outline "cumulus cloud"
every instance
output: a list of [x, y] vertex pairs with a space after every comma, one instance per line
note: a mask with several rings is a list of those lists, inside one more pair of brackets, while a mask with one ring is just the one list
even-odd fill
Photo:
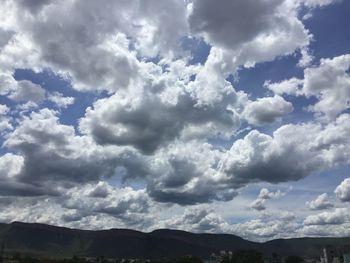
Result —
[[256, 210], [261, 211], [266, 209], [266, 201], [270, 199], [279, 198], [285, 195], [285, 193], [284, 193], [279, 190], [278, 190], [275, 192], [271, 192], [266, 188], [262, 188], [258, 196], [254, 201], [249, 204], [249, 208]]
[[[216, 137], [228, 137], [234, 134], [240, 124], [238, 115], [236, 111], [240, 104], [244, 104], [244, 94], [235, 92], [231, 84], [219, 75], [211, 65], [206, 65], [202, 68], [188, 67], [181, 61], [176, 61], [168, 66], [168, 74], [162, 74], [162, 69], [158, 66], [149, 64], [143, 65], [142, 82], [136, 84], [131, 88], [122, 90], [107, 98], [99, 100], [91, 107], [87, 109], [85, 117], [80, 120], [80, 130], [85, 134], [91, 135], [99, 144], [130, 145], [146, 153], [152, 153], [160, 147], [180, 138], [184, 139]], [[198, 70], [200, 71], [197, 79], [192, 82], [191, 77]], [[202, 87], [210, 87], [205, 89]]]
[[293, 108], [292, 103], [285, 101], [281, 96], [275, 95], [274, 97], [270, 97], [260, 98], [247, 104], [242, 114], [247, 121], [251, 124], [258, 125], [262, 125], [274, 122], [280, 119], [284, 116], [292, 112]]
[[251, 239], [265, 241], [270, 239], [281, 238], [296, 236], [296, 230], [299, 226], [297, 222], [295, 222], [294, 218], [280, 218], [276, 215], [273, 216], [276, 218], [262, 219], [256, 219], [250, 220], [245, 222], [232, 225], [232, 233], [235, 233], [248, 239]]
[[328, 209], [334, 207], [334, 206], [328, 199], [328, 194], [326, 193], [324, 193], [320, 195], [314, 200], [306, 202], [306, 204], [309, 208], [311, 210], [319, 210]]
[[[150, 207], [151, 202], [145, 190], [134, 190], [130, 187], [122, 188], [116, 188], [111, 186], [104, 182], [100, 182], [97, 184], [88, 184], [81, 187], [75, 187], [66, 192], [63, 199], [64, 199], [62, 206], [65, 208], [72, 209], [77, 212], [64, 217], [64, 220], [69, 221], [77, 221], [86, 215], [90, 216], [100, 214], [106, 214], [121, 219], [127, 220], [129, 225], [137, 224], [142, 216], [148, 212]], [[72, 215], [76, 215], [73, 218]]]
[[2, 209], [0, 213], [0, 220], [3, 222], [19, 221], [24, 222], [35, 222], [61, 226], [66, 226], [74, 228], [87, 229], [101, 229], [101, 224], [105, 228], [123, 228], [146, 229], [149, 225], [153, 223], [153, 219], [149, 214], [126, 213], [124, 218], [123, 216], [110, 215], [106, 213], [98, 213], [91, 211], [82, 215], [82, 212], [87, 212], [87, 210], [80, 211], [75, 209], [70, 209], [60, 205], [67, 200], [61, 197], [56, 199], [45, 197], [38, 197], [16, 198], [18, 197], [4, 198], [0, 199], [0, 203], [2, 204]]
[[281, 238], [293, 236], [298, 236], [297, 230], [300, 226], [296, 221], [295, 216], [289, 212], [276, 215], [275, 214], [265, 218], [251, 220], [241, 223], [229, 223], [214, 210], [204, 207], [197, 207], [190, 209], [186, 209], [182, 216], [175, 216], [169, 219], [160, 222], [160, 227], [164, 227], [185, 230], [191, 230], [197, 232], [222, 233], [231, 233], [247, 239], [254, 240], [265, 241], [274, 238]]
[[44, 89], [39, 85], [27, 80], [16, 81], [11, 75], [7, 74], [0, 74], [0, 94], [6, 96], [11, 99], [18, 102], [31, 102], [36, 104], [40, 102], [45, 99], [46, 93]]
[[298, 124], [294, 125], [290, 124], [282, 126], [275, 131], [272, 136], [254, 130], [249, 133], [243, 138], [234, 142], [230, 150], [224, 153], [223, 158], [220, 160], [219, 167], [220, 172], [224, 174], [223, 179], [228, 184], [234, 187], [239, 187], [249, 182], [264, 181], [275, 183], [289, 181], [298, 180], [315, 172], [335, 165], [343, 162], [347, 163], [346, 159], [350, 153], [348, 138], [345, 134], [345, 131], [349, 131], [348, 121], [350, 117], [348, 114], [343, 114], [335, 121], [324, 126], [317, 123]]
[[206, 232], [217, 233], [226, 232], [228, 225], [226, 221], [212, 210], [204, 208], [196, 208], [192, 209], [186, 209], [183, 215], [178, 217], [173, 218], [163, 221], [162, 224], [164, 227], [169, 228], [194, 231], [199, 233]]
[[308, 46], [311, 36], [303, 24], [298, 18], [298, 7], [300, 3], [289, 1], [261, 1], [258, 3], [255, 1], [244, 1], [242, 0], [233, 2], [228, 0], [222, 1], [218, 4], [208, 0], [203, 1], [197, 0], [190, 5], [189, 25], [192, 33], [195, 35], [203, 36], [206, 41], [215, 47], [212, 51], [217, 52], [216, 49], [222, 50], [225, 54], [225, 64], [222, 65], [229, 70], [236, 69], [242, 65], [248, 67], [252, 66], [256, 63], [273, 60], [278, 56], [293, 53], [296, 49]]
[[[201, 142], [193, 142], [184, 144], [178, 143], [170, 145], [165, 149], [158, 152], [150, 162], [151, 168], [151, 173], [148, 179], [148, 184], [147, 188], [150, 194], [155, 200], [159, 202], [176, 203], [186, 205], [211, 202], [216, 200], [223, 201], [229, 201], [237, 195], [237, 190], [229, 188], [226, 184], [222, 182], [217, 174], [216, 168], [221, 155], [220, 151], [213, 148], [210, 144]], [[198, 149], [192, 152], [191, 149]]]
[[4, 29], [0, 27], [0, 50], [5, 46], [6, 46], [9, 41], [12, 37], [14, 33], [13, 31], [5, 30]]
[[6, 130], [14, 128], [13, 127], [11, 123], [11, 117], [9, 115], [10, 109], [6, 105], [0, 104], [0, 133]]
[[309, 97], [317, 97], [317, 102], [313, 105], [309, 105], [309, 110], [318, 114], [324, 115], [327, 119], [334, 119], [342, 112], [348, 109], [350, 104], [350, 77], [348, 72], [350, 65], [350, 55], [348, 54], [332, 58], [321, 59], [320, 64], [317, 66], [309, 67], [304, 70], [304, 79], [298, 79], [294, 78], [277, 83], [266, 83], [266, 87], [272, 90], [277, 94], [290, 94]]
[[[154, 57], [159, 54], [172, 57], [174, 53], [181, 52], [180, 39], [187, 33], [186, 14], [186, 4], [181, 1], [169, 1], [163, 4], [153, 0], [138, 1], [114, 2], [104, 1], [98, 5], [93, 1], [12, 1], [7, 1], [7, 10], [11, 10], [11, 14], [15, 16], [16, 24], [12, 25], [13, 29], [26, 37], [26, 42], [30, 42], [41, 63], [35, 65], [39, 68], [49, 67], [54, 71], [67, 74], [71, 77], [75, 88], [84, 89], [116, 90], [127, 86], [138, 74], [138, 64], [134, 53], [129, 51], [128, 44], [125, 40], [126, 37], [133, 40], [134, 47], [141, 56], [149, 56]], [[41, 12], [39, 16], [22, 15], [23, 9], [33, 13]], [[163, 23], [166, 19], [170, 23]]]
[[55, 186], [65, 182], [80, 182], [95, 181], [99, 178], [112, 176], [118, 163], [117, 159], [109, 156], [108, 151], [104, 151], [93, 143], [89, 138], [75, 135], [74, 127], [60, 124], [58, 119], [57, 112], [47, 109], [43, 109], [38, 112], [31, 113], [29, 117], [23, 117], [18, 127], [9, 135], [4, 144], [7, 147], [17, 152], [18, 156], [24, 160], [20, 172], [17, 176], [17, 180], [30, 185], [36, 186], [45, 185], [49, 188], [54, 185], [49, 183], [55, 181]]
[[69, 105], [74, 104], [75, 99], [72, 97], [65, 97], [62, 93], [58, 92], [54, 92], [50, 94], [49, 94], [47, 98], [49, 100], [56, 104], [59, 108], [67, 108]]
[[330, 225], [332, 224], [324, 225], [308, 225], [301, 227], [298, 231], [298, 232], [301, 236], [305, 236], [326, 237], [344, 237], [349, 236], [350, 232], [349, 229], [350, 225], [349, 223], [345, 223], [341, 225]]
[[339, 199], [344, 202], [350, 201], [350, 178], [346, 178], [348, 179], [344, 179], [342, 183], [335, 189], [335, 193], [338, 199]]
[[349, 219], [349, 214], [347, 209], [345, 208], [337, 208], [333, 211], [328, 212], [323, 212], [315, 215], [311, 215], [307, 217], [304, 221], [304, 225], [329, 225], [327, 224], [333, 225], [337, 225], [342, 224], [348, 221]]

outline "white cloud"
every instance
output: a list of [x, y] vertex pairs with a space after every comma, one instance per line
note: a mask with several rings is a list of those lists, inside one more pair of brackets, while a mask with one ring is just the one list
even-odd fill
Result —
[[335, 121], [323, 126], [317, 123], [309, 123], [292, 125], [292, 124], [285, 125], [277, 129], [272, 136], [254, 130], [249, 133], [242, 139], [235, 141], [229, 151], [225, 152], [218, 166], [225, 182], [233, 187], [240, 187], [250, 182], [265, 181], [274, 183], [299, 180], [304, 177], [321, 170], [332, 167], [340, 163], [348, 163], [350, 152], [350, 143], [347, 135], [350, 130], [349, 122], [350, 115], [346, 114], [341, 114]]
[[305, 5], [311, 7], [315, 8], [316, 7], [321, 7], [326, 6], [332, 4], [341, 2], [343, 0], [297, 0], [299, 1]]
[[62, 108], [66, 108], [70, 105], [74, 104], [75, 99], [72, 97], [67, 97], [63, 96], [63, 94], [59, 92], [54, 92], [50, 94], [49, 94], [47, 99], [51, 101], [57, 105], [58, 107]]
[[26, 80], [22, 80], [17, 82], [17, 87], [11, 91], [8, 95], [9, 98], [16, 101], [23, 101], [25, 102], [30, 101], [36, 103], [38, 103], [45, 99], [45, 90], [39, 85], [38, 85]]
[[344, 202], [350, 201], [350, 178], [345, 178], [342, 183], [335, 189], [335, 193], [337, 197], [337, 198]]
[[262, 188], [258, 196], [254, 201], [249, 204], [249, 208], [256, 210], [261, 211], [266, 209], [266, 201], [270, 199], [277, 199], [285, 195], [285, 193], [281, 192], [282, 191], [278, 190], [275, 192], [271, 192], [266, 188]]
[[6, 130], [12, 129], [13, 127], [11, 123], [11, 117], [9, 116], [10, 108], [3, 104], [0, 104], [0, 133]]
[[314, 200], [306, 202], [306, 204], [309, 208], [311, 210], [317, 210], [328, 209], [334, 207], [334, 206], [328, 199], [328, 194], [326, 193], [324, 193], [320, 195]]
[[319, 115], [323, 115], [328, 119], [334, 119], [341, 113], [349, 108], [350, 102], [350, 77], [348, 71], [350, 67], [350, 55], [346, 54], [330, 59], [321, 59], [320, 65], [304, 69], [304, 79], [298, 79], [294, 78], [277, 83], [266, 83], [265, 86], [273, 91], [277, 94], [290, 94], [309, 97], [316, 97], [318, 101], [313, 105], [309, 105], [309, 110]]
[[323, 212], [315, 215], [311, 215], [307, 217], [304, 221], [304, 225], [329, 225], [327, 224], [336, 225], [342, 224], [349, 221], [349, 214], [347, 208], [337, 208], [333, 211], [328, 212]]
[[[159, 54], [170, 58], [183, 52], [180, 45], [181, 38], [187, 34], [186, 11], [185, 2], [172, 0], [162, 3], [153, 0], [141, 1], [136, 0], [127, 2], [116, 2], [104, 1], [98, 4], [93, 1], [45, 1], [35, 4], [30, 1], [7, 2], [6, 8], [15, 18], [8, 21], [14, 23], [8, 26], [19, 35], [23, 36], [23, 39], [19, 39], [10, 45], [9, 49], [4, 51], [4, 59], [12, 59], [13, 47], [24, 43], [32, 49], [31, 53], [37, 55], [37, 60], [29, 59], [28, 55], [22, 57], [16, 56], [20, 62], [10, 63], [13, 70], [16, 64], [21, 64], [23, 59], [32, 64], [27, 68], [43, 69], [47, 67], [51, 68], [54, 72], [68, 74], [72, 79], [75, 88], [86, 90], [105, 90], [114, 91], [129, 85], [132, 80], [138, 76], [138, 62], [134, 55], [155, 57]], [[132, 40], [134, 52], [129, 51], [129, 44], [126, 38]], [[32, 14], [40, 12], [40, 15], [22, 14], [26, 11]]]
[[205, 232], [218, 233], [226, 232], [228, 230], [228, 226], [227, 222], [216, 213], [212, 210], [204, 208], [195, 208], [191, 209], [186, 209], [182, 216], [177, 217], [162, 221], [160, 227], [161, 227], [185, 230], [197, 232], [201, 233]]
[[[134, 190], [130, 187], [122, 188], [116, 188], [104, 182], [100, 182], [97, 184], [89, 184], [72, 188], [64, 194], [64, 200], [62, 206], [69, 209], [73, 209], [77, 211], [75, 220], [79, 220], [86, 215], [89, 216], [99, 214], [99, 213], [130, 221], [128, 223], [132, 226], [132, 222], [144, 214], [148, 213], [151, 203], [150, 199], [145, 190]], [[100, 191], [103, 186], [107, 192], [106, 196], [98, 195], [96, 191]], [[65, 217], [66, 222], [73, 218]]]

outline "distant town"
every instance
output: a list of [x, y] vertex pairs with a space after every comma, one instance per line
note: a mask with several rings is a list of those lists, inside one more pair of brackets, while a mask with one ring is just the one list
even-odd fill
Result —
[[95, 257], [73, 256], [70, 258], [50, 258], [38, 257], [31, 255], [23, 254], [19, 252], [5, 253], [1, 249], [0, 259], [0, 263], [304, 263], [350, 263], [350, 250], [339, 249], [329, 246], [322, 248], [322, 253], [317, 257], [313, 257], [309, 258], [304, 256], [290, 255], [285, 257], [281, 256], [276, 253], [272, 253], [269, 257], [265, 255], [261, 252], [256, 250], [247, 250], [227, 251], [223, 250], [218, 253], [212, 253], [208, 259], [204, 260], [194, 256], [189, 255], [173, 259], [168, 259], [166, 258], [154, 260], [149, 259], [127, 258], [108, 258], [103, 256]]

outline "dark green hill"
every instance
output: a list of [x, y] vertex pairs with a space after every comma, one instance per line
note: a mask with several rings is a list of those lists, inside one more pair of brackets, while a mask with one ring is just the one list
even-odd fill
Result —
[[116, 229], [96, 231], [80, 230], [72, 229], [41, 224], [34, 224], [15, 222], [10, 224], [0, 224], [0, 241], [4, 243], [5, 247], [5, 253], [21, 252], [20, 253], [46, 257], [70, 257], [74, 255], [83, 256], [91, 256], [96, 257], [100, 256], [120, 258], [149, 258], [151, 259], [180, 257], [186, 255], [193, 255], [205, 259], [213, 252], [217, 253], [221, 250], [255, 249], [260, 251], [267, 255], [275, 252], [281, 255], [289, 255], [291, 254], [310, 257], [320, 255], [321, 251], [324, 246], [331, 245], [342, 248], [350, 245], [350, 238], [305, 238], [295, 239], [275, 240], [263, 243], [259, 243], [248, 241], [236, 236], [227, 234], [196, 234], [183, 231], [162, 229], [147, 233], [125, 229]]

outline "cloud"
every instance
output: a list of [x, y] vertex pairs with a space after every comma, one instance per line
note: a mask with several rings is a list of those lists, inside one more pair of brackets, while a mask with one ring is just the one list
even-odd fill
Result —
[[233, 189], [229, 189], [226, 184], [222, 183], [217, 175], [216, 168], [221, 155], [220, 151], [214, 149], [209, 143], [197, 142], [194, 141], [185, 143], [177, 142], [158, 152], [150, 161], [151, 174], [147, 179], [147, 189], [150, 195], [158, 202], [175, 203], [183, 205], [191, 205], [201, 203], [213, 202], [214, 200], [227, 201], [235, 197], [238, 193]]
[[306, 218], [303, 223], [305, 225], [329, 225], [327, 224], [333, 225], [337, 225], [342, 224], [348, 221], [349, 220], [349, 216], [348, 211], [346, 208], [337, 208], [333, 211], [328, 212], [323, 212], [315, 215], [311, 215]]
[[266, 201], [270, 199], [276, 199], [281, 197], [285, 195], [285, 193], [284, 193], [279, 190], [278, 190], [275, 192], [271, 192], [266, 188], [262, 188], [258, 196], [254, 201], [249, 204], [249, 208], [259, 211], [266, 210]]
[[223, 181], [232, 187], [240, 187], [248, 183], [253, 182], [262, 181], [274, 183], [298, 180], [313, 173], [340, 163], [348, 163], [347, 159], [350, 153], [350, 145], [347, 134], [350, 128], [348, 123], [350, 116], [347, 114], [342, 114], [335, 121], [323, 126], [317, 123], [294, 124], [287, 124], [277, 129], [272, 136], [261, 133], [256, 130], [251, 131], [243, 138], [234, 142], [230, 150], [226, 151], [218, 165], [220, 173], [223, 173]]
[[328, 200], [328, 194], [326, 193], [324, 193], [320, 195], [314, 200], [306, 202], [306, 204], [309, 208], [311, 210], [319, 210], [328, 209], [334, 207], [334, 205], [329, 201]]
[[45, 98], [45, 90], [40, 87], [40, 85], [38, 85], [26, 80], [22, 80], [17, 82], [18, 85], [13, 91], [12, 90], [8, 96], [11, 99], [17, 101], [30, 101], [36, 103], [40, 102], [41, 101]]
[[19, 174], [21, 170], [21, 168], [23, 164], [23, 158], [20, 156], [15, 155], [11, 153], [6, 153], [0, 157], [0, 172], [2, 176], [0, 177], [4, 178], [5, 176], [10, 178], [15, 176]]
[[[85, 210], [80, 211], [73, 209], [65, 208], [62, 204], [67, 201], [61, 197], [57, 198], [37, 197], [28, 197], [24, 198], [10, 197], [12, 198], [0, 199], [3, 208], [0, 212], [0, 218], [1, 222], [10, 222], [15, 221], [28, 222], [30, 223], [35, 222], [81, 229], [91, 229], [95, 230], [100, 229], [102, 225], [104, 229], [119, 228], [147, 229], [152, 222], [153, 218], [147, 214], [127, 213], [123, 216], [115, 216], [104, 213], [96, 213], [92, 211], [88, 213], [83, 214], [80, 212], [88, 212]], [[84, 198], [80, 201], [84, 202]]]
[[216, 53], [218, 48], [224, 52], [225, 62], [222, 66], [227, 67], [228, 71], [235, 70], [240, 66], [250, 67], [259, 62], [270, 61], [279, 56], [293, 53], [297, 49], [302, 48], [308, 45], [311, 36], [298, 17], [298, 7], [300, 3], [289, 1], [261, 1], [257, 3], [251, 0], [247, 1], [242, 0], [233, 2], [228, 0], [222, 1], [218, 4], [208, 0], [203, 1], [197, 0], [190, 5], [189, 23], [192, 34], [202, 36], [207, 42], [215, 47], [212, 51]]
[[49, 4], [54, 1], [50, 0], [19, 0], [19, 5], [23, 8], [28, 10], [32, 13], [35, 14], [39, 11], [45, 6]]
[[306, 236], [311, 237], [309, 236], [324, 237], [344, 237], [349, 236], [350, 232], [349, 229], [350, 225], [349, 223], [345, 223], [341, 225], [330, 225], [332, 224], [324, 225], [310, 225], [304, 226], [297, 231], [303, 236]]
[[194, 208], [192, 209], [186, 209], [182, 216], [172, 218], [161, 222], [163, 227], [168, 228], [184, 230], [192, 231], [200, 233], [206, 232], [213, 233], [222, 233], [227, 231], [228, 225], [226, 221], [217, 214], [214, 210], [203, 208]]
[[[74, 127], [60, 124], [58, 119], [57, 112], [47, 109], [43, 109], [38, 112], [31, 113], [29, 117], [24, 117], [14, 131], [9, 135], [4, 144], [8, 148], [17, 152], [23, 162], [20, 173], [16, 176], [17, 180], [30, 185], [39, 186], [56, 187], [65, 182], [70, 182], [75, 183], [80, 182], [95, 181], [103, 177], [109, 177], [113, 175], [118, 162], [115, 156], [110, 156], [108, 152], [97, 146], [87, 137], [75, 135]], [[116, 155], [118, 155], [118, 150], [114, 149]]]
[[257, 199], [255, 200], [251, 203], [249, 204], [249, 208], [259, 211], [265, 210], [266, 208], [265, 204], [266, 200], [264, 199]]
[[258, 125], [262, 125], [274, 122], [281, 119], [284, 116], [292, 112], [293, 108], [292, 103], [285, 101], [281, 96], [276, 95], [273, 97], [268, 97], [260, 98], [255, 101], [249, 102], [245, 108], [242, 114], [247, 121], [251, 124]]
[[[142, 64], [142, 73], [139, 77], [142, 81], [127, 89], [122, 90], [111, 96], [97, 101], [90, 107], [86, 111], [85, 117], [80, 120], [80, 130], [85, 134], [92, 136], [97, 143], [104, 145], [127, 145], [132, 146], [148, 154], [152, 153], [159, 148], [172, 142], [177, 139], [186, 140], [213, 137], [222, 137], [227, 138], [235, 133], [240, 124], [236, 108], [244, 103], [244, 94], [235, 92], [231, 84], [219, 75], [211, 65], [206, 65], [201, 68], [186, 66], [183, 61], [176, 61], [168, 64], [168, 74], [163, 74], [160, 66], [152, 64]], [[197, 71], [199, 71], [198, 78], [192, 82], [191, 77]]]
[[56, 104], [59, 108], [66, 108], [70, 105], [74, 104], [75, 99], [72, 97], [67, 97], [63, 96], [63, 94], [59, 92], [54, 92], [50, 94], [49, 94], [47, 99], [51, 101]]
[[[103, 90], [114, 91], [129, 85], [138, 73], [138, 63], [135, 55], [155, 57], [159, 54], [168, 57], [172, 57], [178, 53], [182, 53], [180, 38], [186, 35], [187, 30], [186, 15], [186, 6], [184, 2], [173, 0], [163, 4], [153, 0], [118, 2], [103, 1], [97, 5], [94, 1], [28, 1], [8, 2], [6, 7], [15, 18], [16, 23], [11, 25], [14, 30], [26, 38], [27, 46], [32, 46], [32, 52], [37, 54], [40, 63], [32, 64], [31, 68], [35, 66], [40, 69], [48, 67], [55, 72], [69, 75], [74, 83], [73, 87], [82, 90]], [[28, 10], [34, 14], [40, 11], [40, 15], [23, 15], [23, 10]], [[130, 52], [127, 38], [132, 40], [134, 52]], [[165, 19], [169, 23], [164, 23]]]
[[335, 189], [335, 193], [338, 199], [342, 201], [342, 202], [346, 202], [350, 201], [350, 178], [345, 178], [342, 183]]
[[11, 123], [11, 117], [9, 116], [10, 108], [3, 104], [0, 104], [0, 133], [6, 130], [12, 129], [13, 127]]
[[275, 198], [279, 198], [285, 195], [285, 193], [284, 193], [279, 190], [278, 190], [275, 192], [271, 192], [266, 188], [262, 188], [259, 194], [258, 198], [266, 200]]
[[299, 1], [302, 3], [307, 6], [315, 8], [316, 7], [321, 7], [332, 4], [338, 3], [342, 1], [343, 0], [305, 0], [303, 1]]
[[14, 33], [13, 31], [5, 30], [4, 29], [0, 27], [0, 50], [5, 46], [6, 46], [8, 42], [9, 42], [12, 37]]
[[348, 71], [350, 67], [350, 55], [347, 54], [332, 58], [321, 59], [319, 65], [307, 68], [304, 71], [304, 79], [298, 79], [294, 78], [277, 83], [266, 83], [266, 87], [272, 90], [277, 94], [290, 94], [300, 96], [313, 97], [317, 98], [317, 102], [315, 104], [308, 107], [309, 110], [319, 115], [324, 116], [328, 119], [333, 119], [349, 108], [350, 100], [350, 77]]
[[[81, 217], [99, 214], [104, 214], [130, 221], [128, 222], [131, 226], [133, 221], [138, 221], [137, 219], [143, 214], [148, 214], [151, 203], [150, 199], [145, 191], [146, 190], [134, 190], [130, 187], [122, 188], [116, 188], [111, 186], [104, 182], [100, 182], [97, 184], [87, 184], [82, 187], [75, 187], [66, 192], [64, 196], [64, 200], [62, 204], [63, 208], [73, 209], [77, 211], [76, 216], [76, 220], [80, 220]], [[107, 193], [101, 194], [101, 190], [102, 186]], [[69, 221], [67, 217], [64, 218]]]
[[276, 238], [284, 238], [294, 236], [298, 236], [297, 230], [298, 230], [300, 226], [297, 222], [296, 217], [290, 212], [271, 215], [265, 218], [250, 220], [240, 223], [229, 223], [214, 210], [203, 206], [199, 206], [194, 208], [186, 209], [185, 210], [182, 215], [178, 215], [162, 221], [155, 225], [159, 228], [168, 228], [193, 231], [201, 233], [205, 232], [210, 233], [228, 233], [236, 235], [246, 239], [264, 241]]

